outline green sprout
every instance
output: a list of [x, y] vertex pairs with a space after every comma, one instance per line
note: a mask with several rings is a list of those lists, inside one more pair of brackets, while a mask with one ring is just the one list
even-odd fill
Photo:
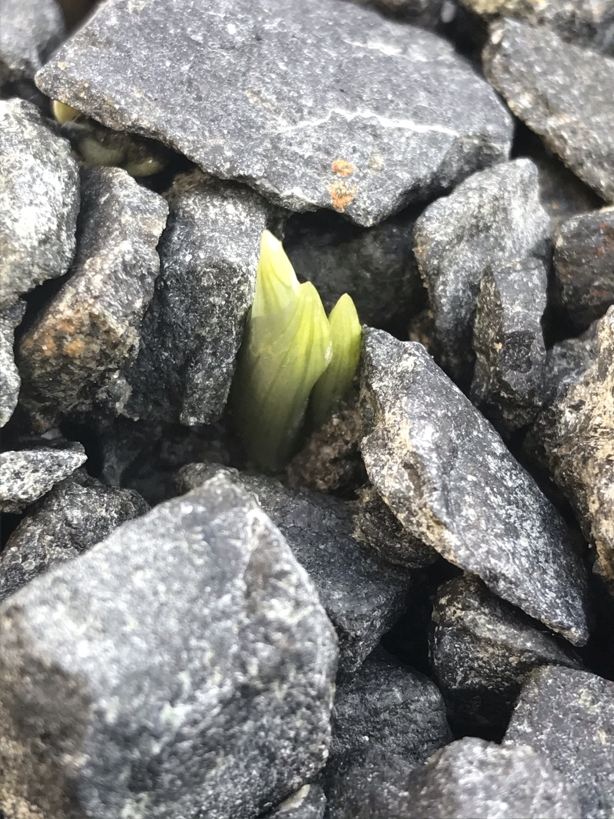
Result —
[[[360, 334], [360, 326], [350, 296], [344, 296], [331, 315], [332, 327], [327, 317], [318, 292], [311, 282], [299, 284], [292, 266], [279, 241], [269, 231], [263, 231], [254, 300], [248, 319], [233, 390], [232, 402], [235, 420], [249, 457], [261, 468], [271, 471], [280, 470], [292, 454], [301, 431], [312, 391], [330, 365], [334, 375], [319, 387], [317, 418], [323, 418], [351, 382], [357, 365], [356, 348], [356, 327], [350, 318], [354, 317]], [[339, 337], [344, 330], [349, 330], [351, 339], [350, 347]]]

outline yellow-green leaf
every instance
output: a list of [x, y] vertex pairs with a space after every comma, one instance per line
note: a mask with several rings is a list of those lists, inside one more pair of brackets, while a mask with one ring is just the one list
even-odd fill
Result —
[[299, 283], [291, 263], [286, 254], [280, 241], [267, 230], [262, 233], [255, 294], [251, 312], [252, 318], [270, 315], [285, 308], [290, 304], [295, 302], [298, 294]]

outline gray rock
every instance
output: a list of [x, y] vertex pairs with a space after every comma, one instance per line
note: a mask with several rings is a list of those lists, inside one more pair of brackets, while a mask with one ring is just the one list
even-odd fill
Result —
[[444, 0], [352, 0], [359, 5], [366, 5], [380, 10], [385, 13], [402, 19], [412, 24], [432, 28], [439, 22]]
[[470, 729], [506, 726], [523, 682], [532, 670], [542, 665], [557, 664], [578, 668], [581, 664], [573, 652], [520, 612], [491, 594], [477, 577], [463, 576], [443, 584], [439, 589], [433, 605], [433, 624], [430, 636], [430, 653], [434, 675], [455, 723]]
[[74, 255], [76, 223], [79, 206], [79, 182], [78, 169], [67, 141], [55, 135], [36, 108], [23, 100], [0, 101], [0, 163], [2, 167], [2, 185], [0, 189], [0, 245], [2, 252], [0, 263], [0, 308], [12, 303], [20, 296], [48, 279], [59, 277], [66, 273]]
[[[376, 12], [336, 0], [287, 0], [222, 0], [213, 8], [194, 0], [170, 8], [166, 0], [135, 4], [126, 0], [112, 0], [67, 42], [37, 76], [37, 84], [47, 94], [68, 103], [110, 127], [153, 137], [181, 152], [214, 176], [246, 182], [271, 200], [292, 210], [335, 209], [361, 225], [374, 225], [410, 201], [447, 188], [474, 171], [508, 157], [513, 121], [492, 90], [454, 51], [452, 46], [434, 34], [381, 18]], [[195, 77], [208, 77], [196, 90]], [[150, 59], [153, 42], [156, 60]]]
[[604, 210], [574, 217], [562, 223], [554, 237], [554, 265], [556, 302], [570, 319], [576, 331], [585, 331], [593, 321], [604, 315], [608, 307], [614, 303], [614, 210]]
[[4, 426], [10, 418], [17, 404], [21, 382], [19, 374], [14, 358], [14, 331], [21, 321], [26, 309], [25, 302], [19, 301], [0, 309], [0, 427]]
[[419, 343], [398, 341], [382, 331], [367, 330], [363, 344], [362, 401], [367, 434], [360, 445], [369, 477], [375, 488], [410, 533], [432, 547], [452, 563], [482, 578], [492, 591], [577, 644], [584, 644], [588, 640], [585, 569], [574, 549], [564, 521], [527, 472], [515, 460], [491, 426], [437, 366]]
[[271, 814], [269, 819], [324, 819], [326, 808], [326, 797], [320, 785], [306, 785], [290, 797]]
[[72, 275], [42, 311], [21, 340], [19, 361], [24, 385], [22, 402], [41, 428], [54, 427], [59, 417], [76, 411], [84, 413], [98, 407], [120, 412], [130, 391], [121, 373], [136, 357], [144, 313], [152, 297], [160, 263], [156, 248], [166, 222], [168, 206], [159, 195], [138, 185], [126, 172], [118, 168], [95, 168], [83, 175], [79, 241]]
[[65, 34], [64, 23], [61, 10], [56, 0], [0, 0], [0, 89], [21, 92], [24, 86], [32, 82], [34, 75], [60, 43]]
[[10, 536], [0, 556], [0, 601], [4, 600], [38, 575], [54, 566], [78, 556], [102, 540], [123, 522], [143, 514], [149, 509], [148, 505], [135, 491], [105, 486], [95, 479], [83, 474], [78, 474], [58, 484], [37, 504], [32, 508]]
[[182, 423], [186, 425], [208, 424], [220, 417], [226, 403], [246, 316], [254, 294], [261, 233], [269, 224], [272, 217], [270, 208], [264, 200], [246, 187], [214, 181], [197, 171], [177, 177], [170, 191], [170, 213], [168, 225], [160, 244], [161, 271], [153, 299], [144, 319], [141, 344], [137, 360], [126, 376], [133, 390], [125, 412], [129, 417]]
[[470, 381], [473, 361], [471, 346], [473, 316], [481, 280], [489, 268], [528, 258], [545, 256], [549, 231], [549, 219], [540, 202], [537, 167], [528, 159], [517, 159], [474, 175], [456, 188], [452, 194], [433, 203], [415, 223], [415, 252], [434, 315], [433, 351], [438, 362], [456, 381]]
[[523, 688], [505, 737], [505, 745], [509, 747], [517, 745], [529, 746], [550, 761], [553, 766], [578, 792], [583, 819], [608, 819], [614, 814], [614, 736], [612, 732], [614, 721], [614, 683], [586, 672], [559, 667], [536, 670]]
[[503, 20], [492, 25], [490, 39], [483, 56], [486, 76], [506, 100], [512, 111], [545, 141], [546, 145], [558, 155], [568, 167], [607, 201], [614, 201], [614, 100], [609, 90], [614, 83], [614, 61], [588, 50], [568, 44], [546, 28], [535, 28], [513, 20]]
[[0, 452], [0, 512], [17, 513], [44, 495], [57, 483], [65, 479], [88, 459], [81, 444], [74, 444], [69, 448], [53, 448], [43, 447], [35, 449]]
[[498, 429], [506, 434], [533, 423], [544, 401], [544, 374], [546, 362], [546, 352], [541, 321], [546, 308], [547, 272], [542, 262], [533, 258], [517, 262], [493, 266], [482, 278], [475, 313], [473, 343], [476, 359], [471, 390], [471, 399], [493, 422]]
[[434, 755], [427, 764], [414, 771], [398, 759], [391, 765], [373, 763], [362, 770], [354, 770], [346, 782], [340, 803], [335, 806], [334, 819], [483, 819], [517, 819], [521, 817], [538, 817], [542, 819], [580, 819], [580, 810], [576, 793], [545, 759], [526, 747], [502, 748], [496, 744], [468, 736], [451, 744]]
[[354, 504], [318, 492], [287, 488], [274, 479], [247, 475], [212, 464], [190, 464], [179, 471], [179, 487], [184, 491], [200, 485], [212, 474], [222, 474], [253, 494], [262, 508], [284, 535], [297, 560], [306, 569], [318, 592], [321, 602], [336, 630], [339, 641], [339, 670], [342, 675], [350, 675], [356, 671], [384, 633], [389, 629], [404, 609], [410, 582], [408, 572], [380, 562], [352, 537]]
[[337, 652], [334, 632], [303, 569], [298, 565], [282, 536], [249, 495], [220, 475], [190, 495], [162, 504], [142, 518], [126, 523], [87, 553], [41, 576], [3, 603], [0, 609], [0, 730], [5, 740], [1, 792], [27, 799], [49, 817], [71, 819], [79, 814], [114, 819], [122, 815], [164, 819], [205, 816], [209, 819], [251, 819], [286, 798], [317, 772], [326, 759]]

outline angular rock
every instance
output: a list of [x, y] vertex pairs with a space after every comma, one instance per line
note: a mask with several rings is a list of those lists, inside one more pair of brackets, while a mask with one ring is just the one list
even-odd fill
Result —
[[572, 651], [520, 612], [491, 594], [478, 578], [466, 575], [447, 582], [440, 587], [433, 605], [433, 624], [430, 636], [430, 653], [434, 676], [446, 702], [449, 711], [456, 724], [470, 729], [506, 726], [522, 684], [533, 669], [544, 665], [557, 664], [578, 668], [581, 664]]
[[4, 426], [10, 418], [17, 404], [21, 382], [20, 376], [14, 358], [14, 331], [21, 321], [26, 309], [25, 302], [19, 301], [0, 309], [0, 427]]
[[[70, 104], [111, 128], [138, 132], [171, 146], [217, 177], [244, 181], [277, 204], [298, 211], [333, 208], [366, 227], [379, 222], [411, 201], [445, 189], [474, 171], [508, 157], [513, 122], [493, 91], [455, 52], [451, 45], [433, 34], [382, 18], [377, 12], [334, 0], [287, 0], [222, 0], [213, 8], [193, 0], [170, 8], [165, 0], [136, 5], [125, 0], [111, 0], [67, 42], [37, 76], [37, 84], [47, 94]], [[209, 77], [194, 93], [194, 77]]]
[[604, 210], [574, 217], [562, 223], [554, 237], [554, 265], [556, 302], [569, 318], [577, 331], [585, 331], [593, 321], [604, 315], [608, 307], [614, 303], [614, 210]]
[[549, 230], [549, 219], [540, 202], [537, 168], [529, 159], [517, 159], [476, 174], [457, 187], [451, 195], [440, 199], [427, 208], [415, 224], [415, 252], [434, 315], [433, 351], [438, 362], [455, 380], [463, 382], [470, 380], [473, 361], [471, 346], [473, 317], [481, 280], [489, 268], [535, 257], [545, 257]]
[[8, 451], [0, 453], [0, 512], [17, 513], [44, 495], [57, 483], [65, 479], [88, 459], [81, 444], [74, 444], [68, 449], [42, 447], [28, 450]]
[[251, 819], [286, 798], [319, 770], [327, 755], [337, 650], [334, 632], [303, 569], [298, 565], [282, 536], [248, 494], [220, 475], [192, 494], [159, 506], [144, 517], [126, 523], [84, 555], [45, 574], [7, 600], [0, 609], [0, 729], [5, 739], [1, 794], [27, 799], [47, 816], [62, 819], [82, 815], [111, 819], [123, 816], [173, 817], [206, 815], [208, 819]]
[[537, 670], [524, 685], [505, 737], [505, 746], [512, 747], [517, 745], [528, 746], [550, 761], [553, 767], [577, 790], [583, 819], [609, 819], [614, 811], [614, 735], [611, 728], [614, 723], [614, 683], [587, 672], [558, 667]]
[[503, 20], [492, 25], [490, 39], [483, 56], [485, 73], [490, 82], [503, 96], [514, 113], [544, 140], [547, 146], [559, 156], [568, 167], [607, 201], [614, 201], [614, 100], [609, 90], [614, 83], [614, 60], [565, 42], [545, 28], [535, 28], [513, 20]]
[[221, 416], [227, 399], [247, 312], [253, 300], [261, 234], [272, 218], [270, 207], [262, 198], [245, 187], [216, 181], [197, 171], [177, 177], [171, 189], [169, 222], [159, 247], [161, 269], [153, 299], [145, 316], [138, 359], [125, 376], [133, 390], [125, 411], [129, 417], [194, 425], [211, 423]]
[[185, 491], [201, 485], [210, 475], [221, 474], [251, 493], [285, 537], [295, 557], [308, 573], [317, 590], [320, 600], [336, 630], [339, 642], [339, 670], [342, 675], [353, 675], [384, 633], [404, 610], [410, 579], [407, 572], [380, 562], [352, 537], [354, 505], [331, 496], [307, 490], [290, 489], [273, 479], [257, 476], [250, 476], [212, 464], [191, 464], [180, 469], [178, 482], [180, 489]]
[[25, 87], [33, 82], [34, 75], [63, 39], [65, 32], [64, 23], [61, 10], [56, 0], [0, 0], [0, 90], [23, 93]]
[[71, 276], [22, 338], [20, 346], [20, 367], [24, 381], [23, 404], [43, 429], [55, 425], [59, 417], [76, 411], [84, 413], [98, 407], [120, 412], [129, 394], [129, 387], [120, 373], [136, 358], [144, 313], [152, 297], [160, 263], [156, 248], [166, 222], [169, 207], [159, 195], [138, 185], [126, 172], [118, 168], [95, 168], [83, 175], [79, 242]]
[[326, 798], [322, 788], [318, 785], [306, 785], [290, 797], [271, 814], [269, 819], [324, 819], [326, 808]]
[[366, 469], [374, 487], [409, 532], [438, 551], [448, 561], [482, 578], [492, 591], [577, 644], [584, 644], [588, 639], [585, 568], [573, 545], [564, 521], [527, 472], [514, 459], [491, 426], [437, 366], [419, 343], [398, 341], [382, 331], [367, 330], [363, 344], [362, 401], [366, 433], [361, 446]]
[[17, 298], [48, 279], [59, 277], [66, 273], [74, 255], [76, 223], [79, 206], [79, 182], [78, 169], [67, 141], [55, 135], [37, 109], [30, 103], [17, 99], [0, 102], [0, 163], [2, 167], [2, 186], [0, 190], [0, 245], [2, 252], [0, 263], [0, 309], [15, 302]]
[[521, 817], [539, 817], [545, 819], [581, 819], [580, 809], [575, 791], [548, 761], [526, 747], [502, 748], [497, 744], [470, 737], [455, 742], [433, 755], [427, 764], [414, 771], [399, 758], [390, 766], [374, 763], [361, 770], [354, 770], [344, 785], [344, 791], [333, 812], [334, 819], [449, 819], [517, 819]]
[[491, 419], [498, 429], [510, 433], [533, 422], [544, 401], [544, 374], [546, 362], [546, 352], [541, 321], [546, 308], [547, 272], [542, 262], [536, 259], [527, 259], [514, 263], [493, 266], [482, 279], [476, 305], [473, 339], [476, 360], [471, 388], [471, 398], [474, 404]]
[[0, 601], [4, 600], [31, 580], [54, 566], [78, 556], [105, 538], [122, 523], [145, 513], [150, 507], [135, 491], [106, 486], [86, 475], [79, 473], [55, 486], [27, 515], [12, 533], [0, 555]]

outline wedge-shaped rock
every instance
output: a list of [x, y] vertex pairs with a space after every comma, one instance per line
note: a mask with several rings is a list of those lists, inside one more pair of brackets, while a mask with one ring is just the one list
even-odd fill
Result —
[[166, 0], [135, 4], [129, 0], [112, 0], [61, 48], [37, 76], [38, 86], [48, 95], [68, 103], [114, 129], [133, 131], [165, 142], [217, 177], [243, 180], [271, 200], [292, 210], [336, 209], [362, 225], [371, 226], [402, 207], [405, 202], [446, 188], [473, 172], [508, 157], [512, 120], [491, 89], [445, 40], [425, 31], [383, 19], [377, 12], [334, 0], [224, 0], [213, 5], [192, 1], [169, 5]]
[[81, 444], [75, 444], [68, 448], [54, 448], [44, 447], [26, 450], [7, 451], [0, 454], [0, 512], [18, 513], [45, 494], [57, 483], [65, 479], [88, 459]]
[[509, 453], [498, 434], [432, 360], [420, 343], [399, 341], [382, 331], [368, 330], [365, 337], [362, 373], [362, 402], [366, 434], [360, 447], [371, 482], [409, 532], [441, 553], [447, 560], [482, 578], [494, 592], [579, 645], [588, 639], [585, 599], [586, 579], [584, 566], [574, 548], [563, 519], [528, 474]]
[[272, 523], [248, 494], [220, 475], [193, 493], [161, 505], [145, 516], [125, 524], [89, 552], [33, 581], [0, 607], [0, 732], [4, 738], [0, 795], [25, 798], [46, 816], [63, 819], [84, 815], [107, 819], [139, 815], [159, 819], [205, 816], [209, 819], [251, 819], [286, 798], [317, 773], [327, 757], [337, 652], [335, 635], [311, 582]]

